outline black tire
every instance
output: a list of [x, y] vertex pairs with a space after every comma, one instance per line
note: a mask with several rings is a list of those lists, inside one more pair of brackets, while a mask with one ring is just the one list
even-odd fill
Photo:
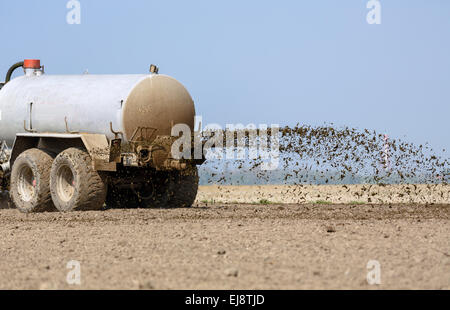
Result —
[[188, 208], [192, 206], [196, 198], [198, 190], [199, 182], [198, 170], [196, 166], [186, 170], [180, 171], [176, 171], [172, 172], [171, 177], [171, 188], [169, 206], [173, 208]]
[[5, 191], [1, 191], [0, 194], [0, 209], [10, 209], [14, 207], [14, 205], [12, 201], [11, 200], [10, 195], [9, 193]]
[[143, 184], [141, 188], [133, 189], [133, 191], [137, 198], [140, 207], [145, 208], [167, 208], [169, 207], [171, 187], [170, 176], [168, 173], [161, 173], [148, 182]]
[[136, 188], [120, 188], [109, 186], [106, 201], [107, 208], [122, 209], [147, 208], [162, 208], [168, 206], [169, 190], [168, 186], [162, 180], [161, 176], [153, 176], [151, 181], [145, 183], [135, 184]]
[[85, 149], [78, 148], [69, 148], [59, 154], [55, 159], [51, 168], [50, 179], [50, 190], [54, 205], [58, 210], [63, 212], [87, 210], [97, 210], [102, 208], [106, 199], [107, 189], [106, 176], [102, 173], [94, 170], [92, 164], [92, 159]]
[[116, 188], [112, 186], [108, 186], [108, 191], [106, 200], [106, 204], [107, 208], [118, 209], [130, 209], [137, 208], [140, 206], [138, 198], [136, 194], [130, 189], [122, 189]]
[[194, 203], [198, 189], [198, 172], [197, 167], [193, 167], [183, 171], [173, 171], [169, 172], [157, 171], [147, 174], [148, 181], [140, 184], [135, 184], [135, 188], [131, 189], [120, 189], [111, 186], [108, 190], [108, 194], [106, 204], [108, 208], [175, 208], [190, 207]]
[[37, 149], [29, 149], [18, 156], [14, 162], [11, 174], [11, 179], [10, 192], [11, 198], [16, 208], [25, 213], [50, 211], [54, 210], [50, 190], [50, 171], [54, 157], [49, 153], [43, 150]]
[[180, 171], [171, 171], [166, 173], [166, 177], [157, 180], [153, 187], [155, 193], [150, 197], [143, 192], [142, 190], [137, 192], [137, 194], [144, 206], [150, 208], [186, 208], [191, 207], [195, 200], [197, 193], [199, 180], [197, 167], [195, 166], [188, 169]]

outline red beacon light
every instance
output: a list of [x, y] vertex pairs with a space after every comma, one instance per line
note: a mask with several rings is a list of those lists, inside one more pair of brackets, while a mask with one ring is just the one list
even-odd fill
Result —
[[39, 76], [43, 74], [44, 72], [44, 68], [45, 67], [41, 66], [40, 60], [36, 59], [25, 59], [23, 62], [23, 68], [26, 76]]
[[23, 64], [24, 69], [41, 69], [40, 60], [34, 59], [27, 59], [25, 60], [24, 61], [24, 66]]

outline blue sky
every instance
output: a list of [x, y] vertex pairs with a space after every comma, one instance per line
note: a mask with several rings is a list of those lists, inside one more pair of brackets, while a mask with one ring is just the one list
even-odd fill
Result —
[[450, 0], [380, 0], [382, 8], [382, 21], [380, 25], [370, 25], [366, 23], [367, 0], [253, 1], [159, 1], [137, 0], [127, 1], [81, 0], [81, 25], [70, 25], [66, 23], [67, 0], [15, 0], [0, 2], [0, 19], [2, 26], [0, 74], [4, 75], [11, 64], [25, 58], [40, 58], [45, 66], [47, 74], [80, 74], [86, 69], [92, 74], [146, 73], [151, 62], [157, 64], [161, 73], [172, 75], [183, 83], [191, 93], [196, 103], [197, 113], [203, 116], [204, 123], [277, 123], [282, 125], [331, 123], [378, 130], [417, 143], [428, 142], [437, 149], [450, 148]]

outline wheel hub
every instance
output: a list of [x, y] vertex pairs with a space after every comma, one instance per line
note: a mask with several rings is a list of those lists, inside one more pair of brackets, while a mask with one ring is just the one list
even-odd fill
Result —
[[75, 191], [75, 182], [73, 173], [70, 167], [66, 166], [61, 166], [58, 171], [57, 176], [57, 193], [61, 200], [65, 201], [65, 202], [69, 201], [72, 197]]
[[37, 184], [32, 170], [30, 167], [26, 166], [22, 167], [22, 168], [19, 173], [18, 184], [18, 191], [23, 201], [29, 202], [34, 196], [35, 194], [35, 188]]

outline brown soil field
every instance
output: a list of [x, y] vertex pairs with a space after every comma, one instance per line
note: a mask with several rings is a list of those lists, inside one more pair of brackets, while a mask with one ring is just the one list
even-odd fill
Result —
[[[122, 209], [90, 212], [22, 214], [12, 209], [0, 210], [0, 289], [313, 289], [450, 289], [450, 204], [267, 204], [243, 204], [199, 203], [191, 208], [179, 209]], [[65, 281], [68, 273], [67, 263], [73, 259], [80, 263], [81, 285], [70, 285]], [[366, 279], [368, 271], [367, 264], [369, 260], [377, 260], [380, 265], [381, 285], [369, 285]]]
[[445, 184], [414, 184], [392, 185], [375, 185], [368, 184], [364, 185], [270, 185], [248, 186], [231, 186], [221, 185], [201, 186], [196, 201], [203, 202], [234, 203], [257, 203], [263, 200], [275, 203], [292, 203], [297, 204], [321, 202], [340, 204], [359, 203], [386, 204], [392, 203], [401, 204], [412, 204], [410, 203], [427, 204], [433, 203], [442, 204], [450, 204], [450, 185]]

